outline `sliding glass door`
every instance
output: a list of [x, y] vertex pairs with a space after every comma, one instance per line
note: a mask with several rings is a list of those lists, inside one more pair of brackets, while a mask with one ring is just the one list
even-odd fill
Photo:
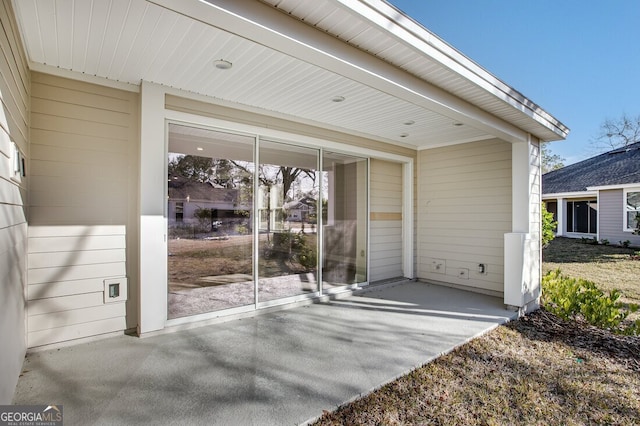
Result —
[[323, 231], [324, 237], [323, 268], [322, 272], [324, 289], [366, 282], [367, 278], [367, 240], [368, 218], [368, 192], [367, 188], [368, 174], [368, 159], [353, 156], [325, 151], [323, 155]]
[[319, 175], [318, 170], [319, 150], [261, 140], [259, 154], [260, 163], [258, 177], [259, 181], [258, 196], [259, 234], [258, 281], [258, 301], [263, 302], [318, 291], [317, 280], [318, 250], [318, 215]]
[[313, 296], [367, 281], [368, 177], [368, 160], [364, 158], [250, 136], [169, 123], [167, 166], [168, 319], [172, 319], [228, 309], [272, 304], [276, 301], [307, 295]]
[[255, 304], [253, 278], [253, 221], [254, 137], [170, 124], [168, 143], [168, 185], [167, 204], [168, 243], [168, 319], [183, 317], [223, 309]]

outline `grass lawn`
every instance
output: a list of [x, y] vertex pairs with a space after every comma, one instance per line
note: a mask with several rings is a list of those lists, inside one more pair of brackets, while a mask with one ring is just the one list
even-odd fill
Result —
[[640, 304], [640, 260], [631, 260], [631, 255], [637, 250], [613, 246], [582, 244], [580, 240], [565, 238], [555, 238], [543, 252], [543, 273], [559, 268], [566, 275], [577, 278], [587, 279], [596, 283], [599, 288], [608, 291], [618, 288], [623, 294], [622, 301]]
[[[521, 425], [573, 425], [596, 424], [640, 425], [640, 337], [620, 337], [590, 326], [563, 321], [542, 309], [521, 319], [500, 327], [360, 399], [333, 412], [327, 412], [318, 420], [317, 425]], [[559, 268], [567, 275], [591, 279], [604, 289], [618, 288], [624, 292], [629, 302], [640, 303], [640, 261], [630, 260], [631, 250], [581, 244], [576, 240], [557, 239], [544, 252], [544, 270]]]

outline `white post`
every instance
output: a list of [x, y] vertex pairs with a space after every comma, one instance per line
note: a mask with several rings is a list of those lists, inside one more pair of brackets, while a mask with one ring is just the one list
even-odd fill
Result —
[[140, 169], [140, 184], [139, 203], [140, 224], [139, 265], [140, 269], [139, 284], [139, 312], [138, 333], [142, 334], [164, 328], [167, 316], [167, 225], [165, 216], [166, 200], [165, 187], [167, 179], [166, 168], [166, 160], [164, 109], [164, 91], [161, 86], [143, 81], [141, 86]]
[[541, 259], [540, 236], [541, 231], [540, 214], [541, 195], [540, 184], [540, 155], [539, 142], [529, 135], [526, 143], [512, 143], [512, 233], [505, 234], [504, 255], [504, 303], [522, 310], [531, 307], [536, 307], [540, 293], [540, 269]]
[[556, 236], [564, 236], [566, 233], [566, 226], [565, 209], [566, 203], [564, 198], [557, 198], [557, 214], [556, 212], [557, 219], [557, 227]]

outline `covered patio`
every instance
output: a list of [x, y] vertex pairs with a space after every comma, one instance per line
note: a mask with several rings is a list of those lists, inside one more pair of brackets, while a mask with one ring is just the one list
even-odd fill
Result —
[[224, 424], [300, 424], [310, 420], [415, 368], [516, 316], [516, 312], [506, 310], [502, 299], [431, 284], [405, 280], [371, 287], [346, 297], [208, 326], [142, 338], [123, 336], [62, 348], [30, 353], [27, 357], [13, 402], [17, 404], [61, 404], [64, 408], [65, 424]]

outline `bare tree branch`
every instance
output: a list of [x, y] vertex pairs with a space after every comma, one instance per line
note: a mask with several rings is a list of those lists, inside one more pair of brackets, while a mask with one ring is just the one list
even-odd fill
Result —
[[633, 117], [624, 113], [618, 118], [614, 119], [608, 118], [603, 121], [600, 126], [599, 132], [591, 142], [592, 146], [599, 152], [606, 151], [627, 146], [636, 142], [640, 141], [640, 115]]

